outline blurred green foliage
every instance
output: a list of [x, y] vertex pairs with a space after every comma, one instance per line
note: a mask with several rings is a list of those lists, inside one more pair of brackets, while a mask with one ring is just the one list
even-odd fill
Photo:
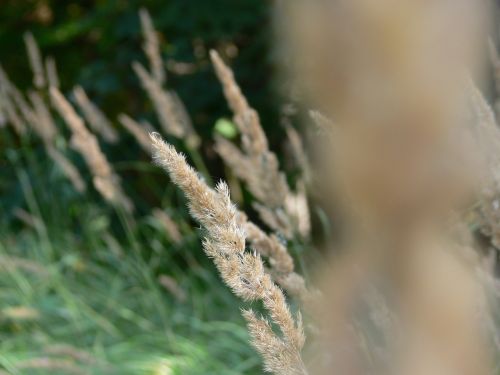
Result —
[[[137, 207], [134, 226], [117, 211], [103, 203], [101, 197], [92, 188], [83, 196], [76, 192], [49, 158], [39, 137], [32, 133], [17, 138], [9, 127], [0, 130], [0, 209], [3, 213], [0, 225], [0, 370], [15, 374], [56, 374], [68, 371], [22, 369], [33, 359], [59, 357], [49, 350], [62, 344], [83, 350], [93, 358], [90, 364], [69, 358], [72, 365], [91, 374], [260, 374], [260, 360], [249, 344], [238, 301], [221, 282], [213, 266], [201, 249], [199, 234], [189, 217], [183, 196], [138, 147], [135, 140], [122, 129], [120, 143], [111, 146], [101, 143], [103, 150], [122, 180], [124, 189]], [[271, 138], [280, 144], [276, 99], [272, 89], [273, 61], [269, 52], [271, 42], [271, 2], [251, 0], [93, 0], [71, 1], [41, 0], [0, 0], [0, 62], [12, 81], [23, 91], [32, 87], [32, 77], [23, 41], [23, 32], [32, 31], [44, 56], [53, 56], [57, 63], [63, 93], [67, 94], [77, 84], [83, 86], [89, 96], [118, 127], [116, 115], [123, 111], [138, 119], [145, 118], [158, 125], [153, 109], [130, 66], [133, 61], [145, 62], [138, 12], [141, 6], [148, 9], [160, 34], [162, 54], [169, 73], [167, 86], [177, 92], [184, 102], [205, 145], [201, 150], [215, 178], [222, 177], [224, 171], [210, 146], [213, 131], [232, 138], [235, 128], [227, 119], [230, 114], [208, 58], [208, 49], [217, 48], [231, 64], [246, 96], [260, 114]], [[57, 146], [77, 167], [90, 187], [92, 178], [81, 157], [69, 148], [69, 130], [58, 120]], [[182, 241], [176, 244], [166, 235], [161, 223], [150, 214], [153, 207], [160, 207], [168, 212], [180, 227]], [[179, 301], [158, 282], [160, 275], [172, 276], [187, 296], [186, 301]]]
[[[0, 63], [21, 88], [28, 87], [31, 77], [22, 39], [22, 33], [31, 29], [45, 55], [53, 55], [56, 59], [63, 89], [69, 89], [75, 84], [81, 84], [87, 91], [92, 99], [112, 118], [118, 113], [125, 110], [131, 113], [144, 113], [145, 97], [130, 67], [131, 62], [135, 60], [144, 61], [138, 12], [141, 6], [147, 8], [151, 13], [155, 26], [161, 34], [162, 52], [170, 71], [168, 86], [176, 90], [185, 102], [199, 133], [207, 138], [216, 119], [227, 113], [219, 85], [215, 78], [208, 60], [207, 51], [213, 47], [226, 52], [234, 58], [232, 64], [238, 80], [252, 104], [258, 109], [267, 124], [275, 124], [277, 117], [270, 83], [273, 69], [268, 50], [272, 39], [270, 29], [271, 2], [263, 0], [93, 0], [71, 1], [39, 0], [2, 0], [0, 7]], [[183, 67], [188, 67], [189, 75], [178, 74]]]
[[[205, 143], [202, 151], [215, 180], [222, 177], [224, 173], [219, 160], [211, 149], [212, 134], [217, 120], [231, 116], [208, 58], [208, 51], [214, 47], [229, 61], [246, 96], [259, 113], [272, 146], [282, 145], [283, 131], [278, 125], [278, 104], [273, 88], [274, 64], [270, 48], [272, 41], [272, 2], [249, 0], [94, 0], [72, 1], [38, 0], [2, 0], [0, 8], [0, 62], [12, 81], [23, 91], [32, 86], [32, 77], [23, 40], [23, 33], [29, 30], [33, 33], [44, 56], [53, 56], [56, 61], [63, 92], [68, 94], [75, 84], [83, 86], [89, 96], [114, 123], [117, 128], [121, 128], [115, 118], [122, 111], [138, 119], [146, 119], [157, 125], [153, 108], [131, 67], [133, 60], [147, 65], [142, 47], [142, 37], [138, 13], [141, 7], [148, 8], [160, 37], [162, 55], [168, 70], [168, 88], [176, 91], [184, 102], [198, 132]], [[158, 203], [157, 198], [163, 188], [163, 182], [159, 185], [155, 177], [144, 173], [150, 158], [138, 148], [135, 140], [120, 129], [123, 134], [120, 144], [113, 146], [101, 145], [110, 160], [126, 182], [126, 189], [138, 206], [147, 208]], [[0, 144], [6, 154], [11, 151], [12, 158], [19, 158], [18, 148], [22, 147], [42, 163], [38, 170], [29, 170], [32, 178], [42, 184], [48, 183], [52, 177], [45, 172], [51, 166], [42, 144], [36, 136], [20, 144], [15, 139], [2, 137]], [[0, 159], [0, 167], [4, 167], [0, 181], [0, 189], [8, 212], [24, 203], [17, 181], [5, 157]], [[76, 157], [73, 161], [78, 167], [85, 169], [82, 158]], [[47, 201], [51, 201], [50, 192], [41, 191]], [[61, 126], [64, 136], [70, 136], [65, 127]], [[173, 206], [182, 206], [182, 202], [174, 201]]]

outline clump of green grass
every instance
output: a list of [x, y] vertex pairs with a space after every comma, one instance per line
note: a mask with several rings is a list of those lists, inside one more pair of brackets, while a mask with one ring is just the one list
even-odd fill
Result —
[[[124, 241], [113, 235], [106, 213], [94, 205], [79, 223], [81, 232], [75, 235], [71, 229], [72, 223], [62, 227], [54, 218], [46, 218], [44, 214], [58, 209], [39, 199], [39, 189], [28, 179], [22, 180], [32, 206], [22, 216], [33, 223], [33, 227], [15, 231], [4, 223], [0, 237], [0, 353], [0, 368], [11, 374], [202, 374], [211, 373], [226, 374], [257, 373], [259, 359], [248, 344], [248, 337], [233, 298], [217, 279], [207, 262], [198, 256], [196, 237], [185, 238], [181, 246], [170, 245], [167, 238], [159, 236], [150, 241]], [[158, 281], [160, 275], [169, 275], [185, 293], [186, 299], [181, 302]], [[138, 223], [136, 231], [131, 236], [146, 234], [159, 224], [153, 216]]]

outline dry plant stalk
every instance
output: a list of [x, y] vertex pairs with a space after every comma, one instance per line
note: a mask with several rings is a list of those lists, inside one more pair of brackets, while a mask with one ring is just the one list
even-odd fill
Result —
[[80, 118], [71, 105], [60, 92], [57, 88], [51, 87], [50, 92], [54, 107], [65, 121], [72, 131], [71, 145], [82, 155], [93, 175], [93, 182], [96, 189], [103, 197], [107, 201], [114, 206], [122, 208], [130, 214], [133, 210], [133, 204], [124, 193], [121, 188], [119, 177], [115, 174], [105, 156], [102, 152], [96, 138], [85, 126], [84, 121]]
[[169, 276], [165, 275], [161, 275], [158, 279], [159, 283], [163, 287], [176, 298], [179, 302], [183, 303], [186, 301], [187, 297], [186, 293], [179, 285], [175, 279]]
[[153, 103], [161, 125], [164, 131], [168, 134], [178, 138], [184, 137], [185, 133], [183, 125], [177, 121], [176, 117], [172, 115], [176, 111], [173, 107], [173, 100], [170, 93], [163, 91], [162, 87], [147, 71], [142, 65], [137, 62], [133, 64], [133, 68], [139, 78], [140, 81], [143, 88], [147, 93]]
[[37, 358], [27, 359], [19, 361], [16, 365], [17, 368], [23, 370], [45, 370], [53, 372], [63, 372], [67, 374], [80, 375], [86, 374], [86, 372], [75, 364], [72, 360], [47, 357], [39, 357]]
[[4, 318], [11, 320], [18, 321], [31, 321], [38, 320], [41, 316], [40, 312], [32, 307], [26, 306], [9, 306], [11, 307], [6, 307], [1, 310], [0, 315]]
[[90, 126], [92, 130], [102, 136], [105, 141], [109, 143], [117, 143], [119, 138], [117, 133], [110, 122], [97, 106], [91, 102], [83, 88], [79, 86], [74, 88], [73, 93], [75, 99], [78, 106], [82, 112], [85, 119]]
[[140, 123], [136, 121], [129, 116], [123, 113], [118, 116], [119, 122], [123, 125], [125, 129], [131, 133], [136, 140], [146, 153], [151, 154], [152, 151], [149, 133], [153, 131], [152, 126], [146, 123]]
[[302, 276], [294, 272], [294, 262], [287, 249], [280, 239], [275, 235], [268, 235], [263, 230], [253, 223], [249, 221], [244, 213], [238, 212], [238, 222], [245, 232], [246, 238], [252, 247], [258, 252], [260, 256], [267, 258], [271, 268], [268, 270], [274, 281], [290, 295], [300, 301], [304, 307], [308, 307], [308, 304], [314, 301], [315, 297], [306, 287], [306, 284]]
[[59, 88], [60, 86], [60, 82], [59, 77], [57, 72], [57, 68], [56, 64], [55, 59], [50, 56], [46, 58], [45, 63], [45, 68], [46, 72], [47, 80], [49, 87], [54, 87]]
[[[295, 273], [293, 259], [278, 237], [274, 235], [269, 236], [255, 224], [249, 221], [244, 213], [240, 212], [239, 215], [240, 224], [244, 227], [249, 241], [261, 256], [268, 258], [271, 268], [271, 273], [275, 281], [291, 295], [302, 301], [309, 299], [310, 295], [305, 287], [305, 283], [301, 276]], [[227, 155], [227, 164], [234, 170], [247, 170], [252, 167], [246, 158], [234, 144], [221, 137], [216, 137], [218, 153]], [[273, 228], [282, 228], [280, 232], [288, 234], [290, 237], [294, 234], [287, 231], [287, 227], [276, 221], [278, 214], [283, 214], [282, 211], [272, 214], [261, 205], [254, 205], [254, 206], [266, 223], [274, 223]], [[293, 195], [289, 194], [287, 198], [288, 206], [290, 209]], [[303, 218], [302, 222], [309, 226], [308, 215], [307, 218]], [[282, 222], [287, 223], [287, 217], [282, 217]], [[309, 227], [303, 228], [304, 232], [309, 230]], [[300, 211], [301, 207], [296, 206]]]
[[[14, 269], [23, 271], [31, 275], [39, 277], [46, 277], [50, 276], [50, 270], [42, 264], [26, 259], [4, 255], [0, 255], [0, 269], [10, 270]], [[15, 214], [21, 221], [27, 219], [32, 221], [35, 220], [39, 220], [38, 218], [34, 219], [33, 217], [29, 218], [24, 217], [23, 220], [19, 216], [23, 215], [22, 211], [16, 210]], [[32, 215], [25, 211], [24, 214], [27, 215]]]
[[26, 126], [17, 111], [13, 103], [10, 98], [2, 94], [0, 98], [2, 102], [2, 107], [5, 114], [7, 120], [12, 126], [14, 130], [18, 136], [23, 136], [26, 132]]
[[148, 59], [153, 77], [161, 86], [165, 83], [166, 79], [165, 71], [160, 52], [160, 44], [149, 13], [145, 8], [142, 8], [139, 13], [144, 41], [143, 44], [143, 49]]
[[91, 354], [85, 351], [70, 345], [64, 344], [54, 344], [44, 348], [44, 352], [52, 356], [56, 356], [67, 357], [78, 362], [88, 364], [92, 364], [97, 363], [97, 359]]
[[26, 132], [26, 125], [17, 110], [15, 103], [13, 99], [13, 94], [14, 86], [9, 80], [6, 74], [0, 65], [0, 105], [8, 123], [10, 123], [14, 130], [18, 136], [23, 136]]
[[32, 125], [33, 129], [42, 139], [46, 145], [51, 145], [53, 142], [57, 134], [57, 129], [49, 109], [47, 107], [43, 99], [39, 93], [35, 91], [30, 91], [28, 94], [33, 108], [35, 121]]
[[10, 96], [12, 97], [13, 101], [23, 118], [25, 124], [28, 123], [37, 121], [36, 119], [36, 115], [34, 111], [28, 103], [24, 96], [18, 88], [12, 85], [10, 89]]
[[[288, 187], [284, 174], [279, 169], [279, 165], [276, 155], [269, 150], [267, 139], [261, 126], [257, 112], [251, 108], [236, 82], [232, 71], [224, 63], [216, 51], [211, 51], [211, 58], [218, 77], [222, 84], [225, 96], [234, 115], [234, 120], [242, 135], [242, 150], [220, 137], [216, 139], [216, 150], [226, 163], [240, 179], [246, 183], [250, 192], [255, 196], [260, 203], [255, 205], [263, 221], [274, 230], [281, 232], [286, 237], [291, 239], [296, 232], [304, 237], [308, 236], [310, 231], [308, 206], [293, 204], [298, 200]], [[305, 202], [305, 195], [300, 201]]]
[[29, 32], [24, 34], [24, 39], [30, 64], [33, 74], [33, 84], [37, 89], [41, 89], [45, 87], [46, 81], [44, 72], [44, 68], [40, 51], [35, 39], [31, 33]]
[[[86, 189], [86, 185], [77, 168], [61, 153], [54, 147], [54, 140], [58, 131], [51, 114], [40, 94], [35, 91], [30, 91], [28, 94], [31, 104], [29, 104], [21, 93], [13, 84], [9, 82], [4, 73], [0, 71], [0, 83], [4, 81], [3, 87], [7, 87], [9, 91], [7, 93], [0, 89], [0, 98], [4, 104], [5, 109], [14, 128], [19, 135], [24, 135], [27, 123], [35, 133], [42, 139], [45, 148], [50, 158], [56, 163], [63, 173], [70, 181], [75, 189], [82, 194]], [[17, 114], [17, 107], [21, 113], [21, 118]], [[12, 103], [10, 98], [14, 98]]]
[[133, 63], [133, 68], [139, 79], [143, 88], [147, 93], [153, 104], [161, 126], [166, 133], [180, 139], [185, 139], [188, 147], [193, 148], [198, 148], [200, 144], [200, 140], [194, 129], [189, 115], [184, 104], [175, 92], [162, 88], [166, 81], [165, 68], [161, 58], [160, 47], [156, 32], [149, 14], [145, 9], [141, 9], [140, 14], [141, 23], [144, 39], [143, 48], [148, 58], [152, 72], [150, 73], [138, 62]]
[[168, 236], [173, 242], [177, 243], [181, 243], [183, 238], [178, 225], [164, 210], [156, 208], [152, 212], [154, 217], [161, 223]]
[[191, 121], [182, 102], [174, 92], [163, 89], [161, 84], [153, 78], [139, 62], [134, 62], [133, 68], [139, 79], [143, 88], [147, 93], [153, 104], [161, 126], [165, 133], [180, 139], [185, 139], [189, 146], [194, 148], [199, 146], [200, 141], [192, 126]]
[[304, 177], [304, 180], [299, 180], [296, 185], [296, 192], [287, 195], [284, 206], [286, 212], [288, 213], [289, 219], [297, 232], [304, 238], [309, 237], [311, 230], [311, 225], [309, 207], [307, 198], [306, 185], [307, 177]]
[[70, 181], [76, 191], [83, 194], [86, 190], [86, 184], [80, 174], [77, 168], [72, 164], [70, 160], [63, 155], [63, 154], [53, 147], [49, 146], [46, 149], [48, 154], [51, 158], [58, 166], [64, 174]]
[[50, 157], [58, 166], [63, 173], [69, 180], [78, 193], [84, 193], [86, 190], [86, 185], [78, 170], [65, 155], [58, 151], [54, 146], [54, 140], [57, 134], [57, 129], [49, 109], [48, 109], [39, 93], [32, 90], [29, 94], [30, 100], [33, 106], [34, 113], [32, 125], [33, 130], [40, 136], [44, 142], [45, 148]]
[[259, 318], [250, 310], [244, 312], [255, 347], [263, 357], [266, 370], [278, 374], [307, 374], [301, 358], [301, 350], [305, 342], [300, 315], [295, 321], [287, 305], [283, 293], [272, 281], [270, 275], [266, 273], [261, 257], [245, 250], [245, 236], [243, 228], [239, 224], [237, 210], [231, 202], [227, 185], [221, 182], [214, 191], [206, 185], [186, 162], [184, 157], [176, 152], [172, 146], [164, 142], [158, 134], [152, 134], [155, 162], [168, 172], [173, 182], [182, 190], [188, 199], [191, 214], [205, 229], [204, 249], [208, 256], [212, 258], [224, 281], [236, 295], [245, 301], [262, 301], [272, 323], [279, 327], [281, 334], [276, 334], [273, 330], [270, 322], [263, 318]]

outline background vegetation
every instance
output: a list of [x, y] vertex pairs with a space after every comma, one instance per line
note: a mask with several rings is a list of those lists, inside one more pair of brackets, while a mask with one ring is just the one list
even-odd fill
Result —
[[[159, 170], [150, 165], [150, 159], [124, 131], [120, 130], [121, 141], [115, 145], [101, 145], [122, 180], [124, 189], [137, 207], [136, 223], [132, 224], [119, 212], [105, 205], [95, 191], [90, 191], [83, 197], [76, 192], [46, 154], [41, 141], [35, 135], [20, 140], [6, 127], [0, 130], [0, 350], [0, 370], [10, 374], [172, 374], [252, 374], [261, 372], [259, 358], [250, 346], [236, 300], [220, 281], [213, 267], [202, 252], [197, 231], [193, 229], [182, 196]], [[117, 129], [116, 115], [123, 111], [135, 117], [156, 122], [151, 106], [130, 66], [133, 60], [144, 61], [138, 12], [141, 5], [149, 10], [162, 39], [162, 52], [169, 72], [168, 85], [180, 95], [193, 119], [197, 131], [205, 141], [202, 151], [212, 178], [217, 179], [223, 176], [221, 164], [208, 143], [216, 121], [230, 114], [208, 60], [208, 49], [217, 47], [231, 63], [240, 83], [251, 103], [260, 113], [273, 146], [279, 147], [283, 133], [278, 124], [278, 101], [272, 87], [274, 66], [269, 47], [271, 40], [270, 2], [249, 0], [158, 0], [32, 1], [4, 0], [0, 7], [0, 63], [13, 81], [23, 90], [31, 85], [32, 78], [22, 39], [24, 31], [32, 31], [43, 53], [56, 59], [63, 93], [77, 84], [83, 86], [91, 98], [109, 117]], [[178, 224], [183, 238], [178, 242], [166, 234], [160, 221], [152, 215], [151, 207], [162, 207]], [[62, 149], [67, 147], [68, 131], [64, 130], [57, 141]], [[82, 160], [75, 155], [72, 160], [82, 171], [86, 171]], [[91, 179], [89, 172], [82, 172], [88, 183]]]

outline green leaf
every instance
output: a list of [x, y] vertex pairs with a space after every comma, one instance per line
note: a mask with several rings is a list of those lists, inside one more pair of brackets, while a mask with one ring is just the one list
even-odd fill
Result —
[[217, 120], [214, 128], [216, 132], [226, 138], [231, 139], [235, 138], [237, 136], [238, 132], [236, 125], [231, 121], [227, 119], [223, 118], [222, 118], [218, 120]]

